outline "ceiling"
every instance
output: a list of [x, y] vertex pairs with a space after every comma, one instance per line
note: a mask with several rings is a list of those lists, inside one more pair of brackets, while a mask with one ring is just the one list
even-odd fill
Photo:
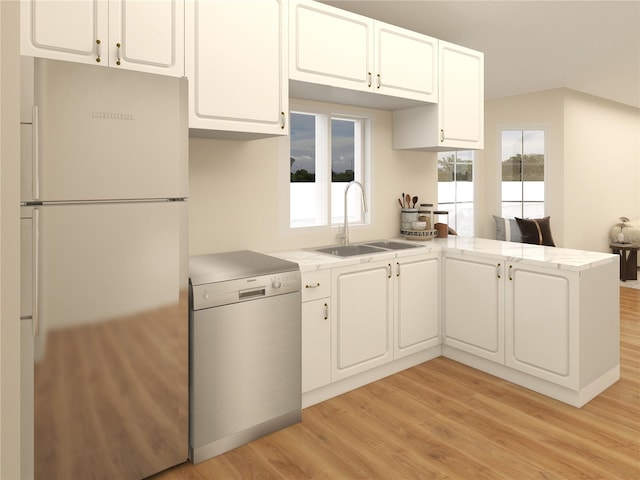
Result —
[[496, 1], [476, 0], [472, 1], [390, 0], [321, 0], [328, 4], [444, 40], [484, 52], [485, 56], [485, 99], [493, 99], [563, 87], [576, 90], [640, 108], [640, 0], [612, 1]]

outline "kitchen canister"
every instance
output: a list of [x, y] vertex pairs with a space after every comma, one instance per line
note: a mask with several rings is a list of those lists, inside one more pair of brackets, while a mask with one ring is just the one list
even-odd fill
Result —
[[401, 230], [406, 231], [412, 229], [412, 223], [418, 221], [418, 209], [412, 208], [403, 208], [401, 211]]
[[418, 221], [426, 222], [426, 230], [432, 229], [433, 221], [432, 213], [433, 211], [433, 204], [420, 204], [418, 211]]

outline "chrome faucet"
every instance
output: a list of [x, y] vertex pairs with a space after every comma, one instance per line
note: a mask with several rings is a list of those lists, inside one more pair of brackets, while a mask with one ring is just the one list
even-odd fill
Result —
[[364, 189], [361, 183], [357, 181], [352, 181], [347, 184], [344, 193], [344, 225], [342, 230], [342, 234], [338, 235], [342, 242], [340, 242], [344, 245], [349, 245], [348, 220], [347, 196], [349, 188], [356, 183], [360, 187], [361, 193], [362, 205], [362, 209], [363, 213], [367, 213], [367, 207], [365, 194]]

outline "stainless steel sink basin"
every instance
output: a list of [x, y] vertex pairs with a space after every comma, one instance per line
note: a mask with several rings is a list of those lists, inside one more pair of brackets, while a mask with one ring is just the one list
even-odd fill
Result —
[[391, 250], [398, 250], [417, 247], [417, 245], [392, 241], [377, 241], [366, 243], [334, 246], [310, 249], [313, 251], [319, 252], [341, 257], [346, 257], [369, 254], [382, 253]]
[[348, 245], [335, 246], [313, 249], [315, 251], [329, 254], [342, 257], [346, 257], [367, 254], [377, 253], [381, 253], [386, 250], [373, 246], [358, 244], [352, 244]]
[[411, 248], [415, 248], [418, 246], [416, 245], [401, 242], [389, 241], [379, 241], [375, 242], [372, 242], [364, 244], [368, 246], [373, 246], [390, 250], [399, 250]]

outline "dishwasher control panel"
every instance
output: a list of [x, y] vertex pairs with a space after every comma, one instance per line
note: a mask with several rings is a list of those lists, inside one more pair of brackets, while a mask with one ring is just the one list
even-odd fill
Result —
[[234, 303], [301, 291], [301, 276], [299, 271], [293, 271], [238, 279], [192, 286], [193, 309], [197, 310]]

